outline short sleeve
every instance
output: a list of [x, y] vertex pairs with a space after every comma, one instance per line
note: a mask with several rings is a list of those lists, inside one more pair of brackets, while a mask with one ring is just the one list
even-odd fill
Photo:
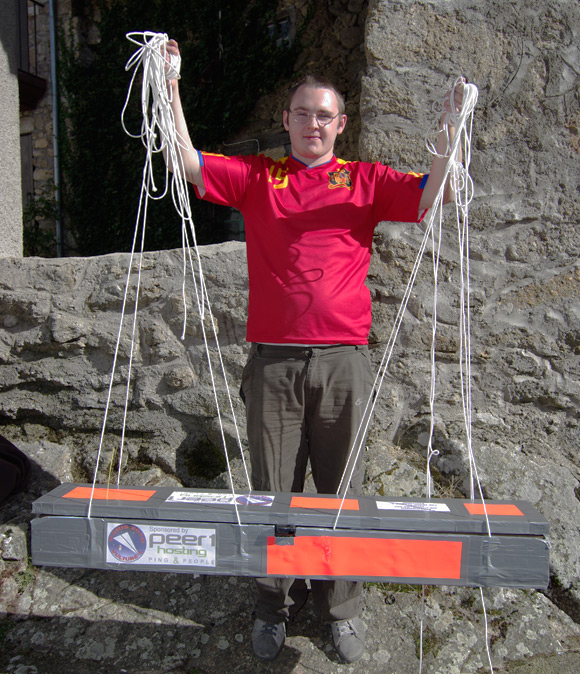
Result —
[[375, 164], [376, 171], [375, 194], [373, 206], [377, 222], [382, 221], [417, 222], [421, 221], [425, 213], [419, 213], [419, 204], [428, 175], [413, 172], [407, 173], [397, 171], [388, 166], [380, 164]]
[[233, 157], [204, 152], [200, 152], [200, 160], [205, 189], [205, 194], [201, 197], [198, 188], [194, 185], [197, 197], [217, 204], [241, 209], [243, 202], [251, 169], [252, 158], [239, 156]]

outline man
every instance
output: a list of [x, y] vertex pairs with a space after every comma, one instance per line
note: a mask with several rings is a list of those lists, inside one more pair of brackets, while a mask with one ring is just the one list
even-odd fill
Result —
[[[369, 360], [367, 341], [371, 322], [371, 296], [365, 282], [370, 261], [373, 232], [377, 223], [382, 220], [417, 222], [433, 203], [446, 171], [446, 158], [435, 156], [429, 176], [399, 173], [379, 163], [347, 162], [334, 157], [334, 144], [347, 122], [342, 96], [330, 82], [309, 76], [291, 90], [282, 122], [290, 137], [292, 155], [277, 161], [263, 156], [231, 157], [196, 152], [190, 140], [179, 97], [178, 80], [170, 80], [176, 127], [186, 144], [183, 159], [185, 173], [200, 198], [237, 208], [243, 212], [246, 232], [249, 285], [247, 339], [252, 345], [242, 378], [242, 394], [245, 400], [253, 488], [260, 491], [300, 492], [303, 488], [308, 459], [318, 493], [337, 493], [372, 390], [374, 377]], [[255, 656], [264, 662], [275, 658], [283, 647], [288, 617], [306, 601], [306, 582], [283, 578], [256, 579], [256, 618], [251, 637]], [[362, 588], [360, 581], [312, 581], [312, 595], [325, 620], [330, 622], [335, 649], [345, 662], [354, 662], [363, 656], [365, 635], [359, 616]], [[363, 473], [360, 459], [352, 472], [348, 490], [354, 494], [361, 488]], [[168, 41], [167, 52], [178, 55], [177, 43]]]

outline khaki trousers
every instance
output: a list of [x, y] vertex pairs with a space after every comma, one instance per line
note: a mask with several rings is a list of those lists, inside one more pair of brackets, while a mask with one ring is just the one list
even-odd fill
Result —
[[[314, 480], [318, 493], [336, 494], [358, 430], [361, 424], [374, 379], [367, 346], [340, 345], [323, 347], [303, 347], [253, 344], [242, 377], [241, 395], [245, 401], [253, 488], [259, 491], [302, 492], [309, 459]], [[286, 621], [294, 608], [299, 607], [307, 595], [305, 580], [269, 577], [256, 580], [256, 617], [269, 622]], [[314, 602], [326, 621], [349, 619], [360, 613], [362, 582], [313, 580], [311, 584]], [[362, 451], [347, 489], [350, 494], [358, 493], [363, 482]]]

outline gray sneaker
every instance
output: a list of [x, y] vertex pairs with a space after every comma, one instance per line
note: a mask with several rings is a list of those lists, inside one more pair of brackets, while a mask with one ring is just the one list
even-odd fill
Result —
[[260, 619], [256, 619], [252, 631], [252, 641], [253, 651], [256, 658], [262, 661], [270, 661], [276, 658], [280, 652], [284, 644], [286, 633], [286, 626], [284, 622], [280, 623], [269, 623]]
[[352, 619], [336, 621], [331, 623], [332, 636], [335, 649], [342, 660], [348, 663], [357, 662], [362, 656], [365, 649], [365, 631], [360, 619], [357, 617]]

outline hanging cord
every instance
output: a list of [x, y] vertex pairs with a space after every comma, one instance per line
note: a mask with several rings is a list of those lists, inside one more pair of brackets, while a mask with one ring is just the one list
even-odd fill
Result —
[[[248, 488], [251, 493], [251, 486], [230, 390], [217, 335], [216, 322], [212, 314], [193, 222], [182, 153], [187, 145], [177, 132], [171, 104], [171, 92], [166, 79], [179, 77], [180, 59], [166, 52], [167, 35], [159, 33], [128, 33], [126, 38], [140, 47], [127, 62], [126, 70], [133, 70], [128, 92], [121, 116], [123, 128], [129, 136], [141, 139], [146, 149], [143, 177], [130, 261], [112, 370], [88, 513], [90, 518], [93, 496], [99, 467], [127, 301], [128, 290], [138, 234], [141, 229], [141, 242], [131, 344], [131, 353], [127, 383], [117, 485], [120, 479], [136, 328], [136, 321], [148, 203], [149, 198], [161, 199], [168, 193], [170, 184], [173, 202], [182, 222], [183, 275], [182, 290], [184, 313], [182, 340], [185, 336], [187, 320], [187, 303], [186, 276], [188, 267], [192, 278], [204, 342], [227, 468], [238, 524], [241, 523], [223, 425], [215, 378], [208, 341], [206, 322], [210, 324], [224, 381]], [[140, 133], [134, 134], [127, 129], [124, 119], [137, 74], [142, 69], [141, 101], [142, 123]], [[160, 194], [154, 195], [158, 190], [153, 177], [153, 155], [167, 152], [164, 187]], [[173, 166], [173, 173], [170, 181], [168, 165]]]
[[[471, 133], [471, 121], [477, 97], [477, 88], [471, 84], [464, 84], [463, 104], [460, 115], [454, 112], [445, 114], [443, 130], [447, 138], [447, 147], [444, 156], [449, 158], [441, 185], [429, 213], [427, 224], [413, 267], [376, 375], [372, 390], [366, 404], [363, 420], [357, 432], [337, 494], [342, 496], [342, 501], [333, 526], [336, 528], [346, 496], [346, 492], [355, 468], [363, 449], [364, 442], [392, 356], [401, 326], [425, 250], [430, 239], [434, 245], [436, 229], [438, 235], [436, 240], [440, 240], [443, 203], [447, 179], [452, 170], [457, 172], [463, 169], [458, 159], [460, 150], [460, 141], [466, 132], [468, 121], [470, 122], [469, 129]], [[438, 271], [439, 243], [433, 257], [435, 275]], [[452, 142], [449, 131], [449, 122], [452, 122], [456, 129]], [[434, 314], [437, 301], [437, 290], [435, 285], [434, 296]], [[434, 145], [428, 143], [428, 148], [432, 153], [436, 153]], [[432, 383], [433, 375], [434, 346], [432, 347]], [[459, 78], [454, 85], [453, 90], [463, 79]], [[435, 398], [433, 385], [430, 398]], [[437, 120], [441, 119], [442, 111], [437, 115]]]
[[[483, 502], [487, 533], [491, 537], [490, 524], [472, 446], [471, 367], [469, 257], [469, 205], [473, 196], [473, 184], [469, 173], [471, 158], [471, 142], [474, 106], [477, 99], [477, 92], [464, 87], [464, 99], [462, 112], [467, 111], [466, 115], [457, 115], [454, 104], [455, 89], [461, 80], [457, 80], [451, 90], [449, 111], [444, 116], [442, 132], [447, 136], [447, 148], [443, 156], [449, 156], [449, 175], [451, 187], [455, 196], [455, 202], [460, 268], [460, 307], [459, 316], [460, 362], [460, 375], [463, 413], [470, 472], [470, 499], [475, 500], [475, 482]], [[437, 224], [433, 231], [437, 230], [438, 246], [435, 254], [435, 242], [433, 238], [434, 294], [432, 325], [430, 409], [430, 428], [427, 452], [427, 494], [430, 499], [432, 494], [431, 460], [440, 453], [433, 446], [435, 409], [435, 350], [438, 264], [442, 234], [442, 203], [437, 203]], [[479, 587], [484, 617], [486, 651], [490, 670], [493, 674], [493, 666], [490, 649], [487, 611], [482, 587]], [[425, 586], [423, 586], [421, 599], [420, 634], [420, 653], [419, 674], [422, 672], [423, 654], [422, 650], [425, 613]], [[455, 126], [457, 143], [450, 143], [449, 126]], [[437, 154], [434, 145], [426, 139], [427, 147], [432, 153]], [[457, 159], [460, 148], [463, 155], [463, 164]]]
[[[433, 249], [434, 284], [433, 321], [431, 354], [431, 380], [430, 397], [431, 419], [427, 463], [427, 493], [431, 498], [432, 482], [430, 470], [431, 459], [439, 453], [433, 447], [435, 384], [435, 350], [437, 291], [437, 279], [440, 249], [443, 199], [448, 176], [455, 193], [456, 212], [459, 230], [461, 277], [460, 319], [461, 371], [462, 396], [470, 471], [471, 499], [475, 498], [474, 481], [477, 481], [479, 493], [483, 501], [483, 494], [476, 467], [471, 440], [471, 394], [469, 316], [469, 295], [468, 276], [469, 272], [468, 241], [468, 207], [473, 194], [473, 185], [468, 171], [471, 157], [470, 142], [474, 109], [477, 99], [477, 88], [471, 84], [464, 84], [462, 112], [458, 115], [454, 108], [444, 116], [442, 132], [446, 134], [447, 144], [444, 156], [449, 158], [444, 178], [429, 215], [428, 223], [380, 364], [371, 393], [367, 401], [362, 423], [357, 432], [337, 494], [343, 497], [334, 525], [336, 529], [346, 495], [347, 488], [363, 448], [363, 444], [392, 355], [425, 249], [430, 237]], [[465, 169], [458, 159], [462, 141]], [[427, 147], [432, 153], [437, 154], [434, 144], [427, 140]], [[456, 132], [452, 142], [449, 131], [451, 125], [455, 126]], [[487, 512], [484, 506], [488, 534], [491, 535]], [[456, 86], [463, 81], [460, 77], [452, 88], [452, 97]], [[437, 119], [441, 119], [442, 113], [438, 113]]]
[[[481, 483], [478, 473], [472, 442], [471, 349], [469, 303], [470, 299], [469, 246], [469, 205], [473, 197], [473, 183], [469, 172], [471, 160], [471, 142], [474, 108], [477, 101], [477, 88], [471, 84], [464, 84], [463, 105], [460, 114], [456, 112], [455, 105], [451, 104], [444, 115], [442, 131], [447, 139], [447, 149], [442, 156], [449, 157], [447, 168], [452, 189], [454, 193], [457, 225], [460, 271], [460, 296], [459, 327], [460, 349], [460, 377], [466, 442], [470, 471], [470, 498], [474, 501], [476, 489], [484, 505], [485, 518], [488, 535], [492, 535]], [[431, 485], [430, 464], [432, 457], [437, 455], [438, 451], [433, 449], [433, 429], [435, 386], [435, 351], [437, 288], [437, 277], [435, 272], [434, 285], [434, 301], [431, 358], [432, 383], [430, 396], [431, 424], [428, 448], [427, 471], [428, 497], [431, 497]], [[437, 226], [439, 242], [441, 239], [442, 213], [442, 199], [436, 199]], [[456, 87], [463, 81], [459, 77], [450, 91], [450, 100], [454, 100]], [[431, 153], [438, 155], [433, 143], [426, 139], [426, 145]], [[456, 126], [456, 135], [450, 143], [450, 126]], [[463, 165], [459, 160], [460, 150], [463, 155]], [[437, 254], [437, 267], [438, 265], [439, 248]], [[434, 264], [434, 272], [438, 271]]]
[[337, 491], [338, 495], [342, 495], [341, 503], [334, 522], [335, 530], [342, 511], [347, 489], [363, 449], [364, 439], [368, 430], [378, 399], [379, 394], [393, 353], [400, 329], [413, 288], [423, 255], [429, 239], [433, 218], [431, 217], [422, 241], [406, 288], [401, 302], [375, 378], [371, 392], [367, 401], [363, 415], [363, 422], [359, 427], [356, 434], [346, 467]]
[[[424, 641], [424, 627], [425, 615], [426, 595], [425, 591], [427, 586], [423, 585], [421, 592], [420, 624], [419, 631], [419, 674], [422, 674], [423, 662], [423, 657], [424, 651], [423, 647]], [[488, 662], [491, 674], [493, 674], [494, 670], [492, 660], [490, 647], [489, 630], [489, 621], [484, 596], [483, 589], [480, 585], [479, 589], [482, 607], [484, 622], [484, 637]]]
[[[210, 324], [213, 338], [218, 356], [222, 376], [225, 383], [230, 410], [234, 423], [238, 445], [249, 492], [251, 488], [248, 470], [242, 448], [239, 430], [234, 409], [233, 402], [217, 334], [216, 321], [213, 316], [202, 267], [191, 210], [182, 152], [187, 146], [177, 132], [171, 104], [171, 91], [166, 82], [179, 68], [179, 62], [170, 64], [169, 72], [166, 71], [166, 44], [169, 36], [162, 34], [140, 34], [130, 33], [128, 39], [135, 42], [135, 37], [143, 37], [148, 52], [153, 56], [152, 60], [147, 59], [146, 63], [151, 65], [151, 75], [144, 65], [143, 88], [151, 89], [156, 105], [152, 112], [151, 118], [154, 122], [159, 117], [158, 131], [163, 140], [157, 151], [166, 151], [168, 155], [165, 167], [167, 177], [168, 165], [173, 167], [171, 189], [174, 205], [182, 221], [182, 240], [184, 244], [184, 267], [187, 259], [193, 281], [212, 386], [231, 489], [235, 498], [234, 484], [224, 431], [213, 366], [211, 362], [206, 323]], [[185, 337], [187, 304], [185, 294], [185, 273], [182, 290], [184, 303], [184, 319], [182, 339]], [[190, 236], [194, 246], [196, 264], [193, 259], [190, 241]], [[154, 115], [156, 107], [161, 113]], [[236, 504], [236, 512], [239, 520], [239, 514]], [[144, 112], [144, 125], [147, 118]], [[128, 67], [132, 65], [130, 60]]]
[[[443, 204], [446, 183], [449, 178], [455, 197], [458, 228], [461, 275], [460, 316], [460, 371], [463, 409], [470, 469], [470, 489], [472, 501], [475, 493], [474, 484], [475, 480], [483, 503], [488, 535], [491, 537], [490, 525], [472, 447], [471, 422], [471, 380], [470, 357], [468, 211], [468, 207], [473, 195], [473, 186], [469, 173], [473, 114], [478, 92], [476, 86], [464, 83], [462, 110], [458, 115], [453, 104], [455, 97], [455, 88], [465, 80], [458, 78], [451, 89], [449, 110], [444, 115], [440, 111], [435, 122], [438, 132], [440, 120], [443, 115], [443, 132], [447, 139], [444, 155], [448, 160], [444, 177], [430, 213], [426, 229], [372, 388], [342, 479], [337, 494], [343, 493], [341, 503], [333, 525], [336, 529], [346, 496], [347, 488], [363, 449], [364, 441], [392, 355], [425, 249], [430, 237], [433, 253], [433, 266], [434, 280], [432, 324], [430, 401], [430, 429], [427, 455], [426, 486], [429, 499], [432, 491], [431, 461], [439, 452], [433, 448], [436, 371], [435, 364], [435, 347], [437, 316], [438, 276], [442, 232]], [[423, 585], [420, 624], [420, 654], [419, 671], [421, 674], [423, 661], [423, 636], [425, 589]], [[487, 614], [484, 605], [486, 645], [490, 669], [493, 674], [488, 638]], [[438, 154], [434, 144], [426, 140], [427, 147], [431, 153]], [[466, 167], [458, 161], [462, 149]], [[451, 125], [457, 129], [452, 140], [450, 132]], [[481, 597], [484, 602], [483, 592], [480, 587]]]

